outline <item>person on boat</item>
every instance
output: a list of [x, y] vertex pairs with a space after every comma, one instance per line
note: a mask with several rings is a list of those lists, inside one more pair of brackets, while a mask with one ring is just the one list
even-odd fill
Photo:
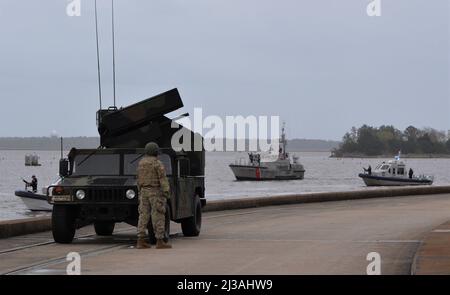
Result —
[[26, 187], [31, 187], [33, 193], [37, 193], [38, 181], [35, 175], [32, 175], [32, 179], [31, 182], [26, 182], [28, 181], [22, 180], [26, 183]]
[[258, 166], [260, 166], [261, 160], [261, 156], [262, 155], [258, 154], [256, 155], [256, 159]]
[[365, 172], [367, 172], [368, 175], [371, 175], [372, 169], [370, 164], [367, 169], [363, 168]]
[[253, 164], [254, 160], [254, 156], [253, 153], [249, 153], [249, 159], [251, 164]]
[[414, 173], [411, 167], [409, 170], [409, 173], [408, 174], [410, 179], [412, 179]]

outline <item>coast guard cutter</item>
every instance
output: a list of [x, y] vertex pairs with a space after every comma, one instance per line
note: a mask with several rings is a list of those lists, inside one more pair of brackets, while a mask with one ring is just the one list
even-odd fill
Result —
[[292, 157], [286, 152], [287, 143], [285, 131], [285, 127], [283, 125], [282, 134], [280, 141], [280, 148], [277, 154], [270, 153], [269, 155], [263, 155], [259, 153], [249, 153], [249, 157], [248, 162], [242, 164], [237, 162], [229, 165], [237, 180], [251, 180], [255, 181], [272, 180], [288, 180], [303, 179], [305, 171], [304, 166], [298, 162], [298, 157], [294, 155]]

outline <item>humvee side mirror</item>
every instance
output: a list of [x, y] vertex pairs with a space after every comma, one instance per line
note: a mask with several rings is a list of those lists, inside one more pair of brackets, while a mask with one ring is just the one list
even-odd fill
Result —
[[181, 177], [187, 176], [189, 175], [190, 167], [189, 159], [185, 158], [183, 158], [178, 160], [178, 175]]
[[67, 159], [61, 159], [59, 163], [59, 174], [61, 177], [65, 177], [69, 175], [69, 160]]

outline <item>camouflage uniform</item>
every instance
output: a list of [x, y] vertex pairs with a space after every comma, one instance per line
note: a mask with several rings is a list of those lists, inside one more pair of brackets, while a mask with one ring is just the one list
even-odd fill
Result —
[[137, 182], [139, 190], [139, 218], [137, 230], [138, 238], [145, 238], [147, 226], [151, 218], [156, 239], [164, 239], [165, 225], [166, 202], [170, 197], [170, 192], [169, 183], [167, 179], [165, 169], [162, 163], [154, 156], [146, 155], [139, 163], [137, 172], [138, 178]]

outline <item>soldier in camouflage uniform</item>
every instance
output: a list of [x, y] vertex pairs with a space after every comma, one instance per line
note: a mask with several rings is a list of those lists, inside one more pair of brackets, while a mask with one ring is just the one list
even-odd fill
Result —
[[164, 242], [165, 224], [166, 203], [170, 196], [170, 189], [163, 164], [157, 158], [159, 148], [156, 143], [151, 142], [147, 144], [145, 148], [146, 156], [139, 162], [137, 174], [137, 183], [139, 191], [139, 218], [137, 230], [138, 239], [137, 244], [137, 249], [143, 249], [152, 247], [145, 240], [147, 226], [151, 217], [155, 236], [157, 240], [156, 249], [172, 248], [170, 244]]

